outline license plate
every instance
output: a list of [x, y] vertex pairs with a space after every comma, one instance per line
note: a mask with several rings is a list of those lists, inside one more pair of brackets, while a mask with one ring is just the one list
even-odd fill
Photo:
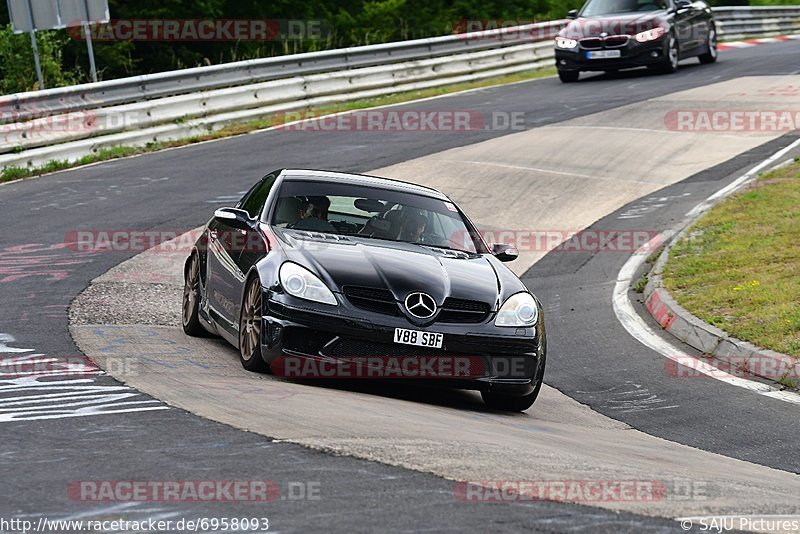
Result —
[[419, 331], [415, 330], [395, 328], [394, 341], [395, 343], [419, 346], [433, 348], [441, 348], [443, 344], [443, 334], [439, 333]]
[[587, 59], [602, 59], [617, 58], [621, 57], [621, 50], [600, 50], [598, 51], [587, 51]]

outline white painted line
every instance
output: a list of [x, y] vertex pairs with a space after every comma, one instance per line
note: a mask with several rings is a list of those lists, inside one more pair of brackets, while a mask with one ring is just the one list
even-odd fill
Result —
[[800, 145], [800, 139], [799, 139], [779, 151], [757, 165], [749, 171], [733, 182], [710, 196], [703, 202], [696, 206], [685, 215], [688, 217], [693, 217], [702, 213], [711, 207], [715, 201], [734, 192], [741, 187], [754, 178], [759, 171], [770, 165], [796, 147]]
[[653, 251], [673, 235], [669, 232], [658, 235], [641, 247], [629, 258], [620, 271], [615, 285], [612, 300], [614, 311], [618, 319], [625, 329], [636, 339], [646, 346], [682, 366], [689, 364], [692, 370], [696, 370], [705, 375], [731, 385], [744, 388], [766, 396], [791, 403], [800, 404], [800, 395], [780, 390], [767, 384], [734, 376], [689, 355], [661, 337], [649, 327], [635, 310], [628, 296], [628, 291], [635, 273]]
[[794, 158], [790, 158], [770, 168], [769, 171], [773, 171], [787, 166], [793, 163], [795, 160]]
[[[0, 332], [0, 354], [14, 354], [10, 357], [0, 356], [0, 423], [7, 422], [54, 419], [170, 409], [157, 399], [147, 398], [141, 392], [124, 385], [101, 385], [94, 381], [96, 377], [106, 375], [103, 371], [87, 363], [74, 363], [40, 353], [35, 353], [33, 349], [19, 348], [7, 346], [16, 341], [12, 335]], [[44, 369], [23, 370], [28, 365], [38, 366], [43, 365]]]
[[[615, 285], [612, 298], [614, 312], [620, 322], [630, 335], [646, 346], [680, 365], [685, 365], [691, 361], [691, 368], [709, 377], [734, 386], [744, 388], [764, 396], [800, 405], [800, 394], [781, 390], [771, 385], [734, 376], [712, 366], [706, 362], [690, 356], [657, 334], [634, 309], [628, 296], [628, 292], [635, 274], [651, 253], [673, 236], [675, 232], [669, 231], [656, 236], [636, 251], [625, 263], [619, 273]], [[704, 201], [688, 212], [686, 216], [695, 216], [705, 211], [717, 200], [735, 191], [754, 177], [757, 172], [778, 160], [795, 147], [800, 146], [800, 138], [751, 169], [735, 181], [710, 196]]]

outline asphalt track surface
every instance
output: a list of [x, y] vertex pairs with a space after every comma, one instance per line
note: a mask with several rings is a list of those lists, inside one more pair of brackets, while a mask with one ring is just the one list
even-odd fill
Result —
[[[577, 506], [551, 503], [474, 504], [454, 502], [451, 482], [420, 473], [349, 458], [335, 457], [239, 431], [173, 409], [90, 416], [2, 422], [4, 435], [0, 513], [4, 516], [83, 516], [120, 513], [142, 517], [230, 514], [271, 515], [276, 529], [321, 528], [367, 530], [371, 528], [456, 530], [484, 528], [562, 530], [575, 528], [641, 531], [676, 528], [671, 522]], [[265, 132], [78, 169], [0, 187], [3, 232], [0, 238], [0, 332], [15, 339], [6, 346], [29, 348], [48, 355], [74, 355], [77, 351], [68, 334], [66, 309], [73, 298], [94, 278], [129, 257], [125, 254], [79, 255], [61, 247], [67, 232], [80, 229], [185, 230], [203, 224], [214, 207], [226, 204], [266, 171], [279, 167], [309, 167], [361, 172], [503, 135], [508, 131], [478, 131], [446, 134], [350, 132], [345, 134]], [[548, 361], [548, 383], [600, 412], [667, 439], [796, 473], [797, 417], [790, 415], [793, 407], [708, 381], [689, 386], [663, 376], [663, 360], [629, 337], [611, 313], [610, 292], [624, 256], [602, 255], [592, 258], [552, 254], [528, 272], [524, 280], [547, 302], [559, 302], [548, 309], [550, 352], [559, 356]], [[628, 73], [611, 79], [599, 75], [565, 87], [555, 79], [546, 79], [400, 106], [412, 109], [465, 109], [525, 113], [526, 127], [532, 128], [687, 89], [742, 76], [797, 73], [798, 44], [792, 42], [725, 52], [717, 65], [700, 67], [689, 63], [673, 77]], [[251, 504], [178, 505], [153, 502], [135, 506], [74, 502], [65, 493], [68, 481], [99, 479], [271, 479], [283, 487], [291, 481], [318, 481], [325, 490], [320, 501], [279, 501], [258, 509]], [[701, 196], [721, 188], [746, 158], [672, 187]], [[617, 409], [631, 391], [645, 388], [670, 409]], [[692, 206], [680, 205], [652, 213], [648, 227], [669, 226]], [[96, 383], [114, 387], [113, 379], [99, 376]], [[748, 155], [753, 163], [769, 154], [765, 151]]]

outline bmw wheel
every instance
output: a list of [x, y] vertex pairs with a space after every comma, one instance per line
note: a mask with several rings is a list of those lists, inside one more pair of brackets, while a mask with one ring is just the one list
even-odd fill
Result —
[[660, 71], [664, 73], [673, 73], [678, 70], [679, 58], [679, 44], [674, 35], [669, 35], [667, 56], [660, 67]]
[[648, 65], [647, 69], [660, 73], [667, 74], [676, 72], [678, 68], [679, 58], [679, 44], [674, 35], [671, 32], [668, 36], [668, 43], [665, 57], [659, 63], [652, 65]]
[[580, 71], [558, 70], [558, 75], [560, 79], [563, 83], [570, 83], [575, 82], [579, 79]]
[[715, 62], [717, 59], [718, 52], [717, 45], [717, 34], [715, 28], [711, 27], [708, 38], [708, 42], [707, 44], [708, 48], [707, 52], [698, 56], [700, 63], [707, 64]]

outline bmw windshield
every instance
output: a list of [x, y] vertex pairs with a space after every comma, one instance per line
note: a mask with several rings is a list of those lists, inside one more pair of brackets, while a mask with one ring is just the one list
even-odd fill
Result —
[[663, 10], [668, 8], [666, 0], [589, 0], [579, 14], [583, 17], [592, 17], [619, 14], [638, 13], [642, 13]]

